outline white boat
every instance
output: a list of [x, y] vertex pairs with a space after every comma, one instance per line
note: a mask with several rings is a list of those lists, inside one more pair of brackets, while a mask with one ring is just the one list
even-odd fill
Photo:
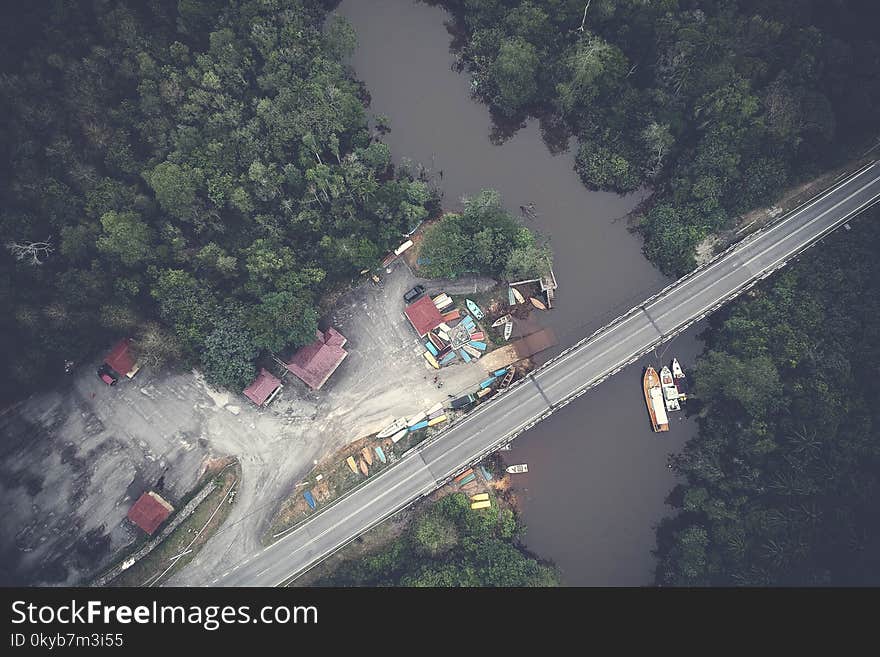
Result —
[[528, 464], [516, 464], [507, 467], [506, 472], [511, 474], [518, 473], [528, 473]]
[[507, 314], [494, 321], [491, 326], [494, 327], [499, 327], [511, 321], [512, 317], [510, 314]]
[[420, 412], [411, 418], [406, 422], [405, 426], [411, 427], [425, 419], [428, 415], [424, 412]]
[[377, 438], [386, 438], [398, 432], [402, 429], [406, 429], [407, 425], [405, 418], [401, 418], [396, 420], [390, 425], [381, 431], [377, 434]]
[[524, 303], [525, 299], [521, 293], [515, 288], [509, 288], [512, 289], [513, 295], [516, 302], [518, 304]]
[[409, 433], [408, 428], [404, 428], [399, 431], [392, 436], [391, 437], [392, 443], [396, 443]]
[[512, 333], [513, 325], [513, 321], [509, 321], [505, 324], [504, 329], [504, 338], [505, 340], [509, 340]]
[[672, 374], [675, 379], [685, 378], [684, 372], [676, 358], [674, 358], [672, 362]]
[[660, 372], [660, 381], [662, 386], [669, 386], [674, 385], [673, 377], [669, 367], [664, 366]]
[[444, 406], [442, 402], [438, 402], [427, 410], [425, 413], [428, 417], [439, 411], [442, 410]]

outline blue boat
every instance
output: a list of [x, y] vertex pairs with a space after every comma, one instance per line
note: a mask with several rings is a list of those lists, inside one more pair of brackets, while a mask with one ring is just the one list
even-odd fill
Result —
[[481, 351], [485, 351], [487, 349], [487, 345], [485, 342], [477, 341], [473, 340], [469, 342], [470, 346], [471, 346]]
[[468, 327], [475, 327], [476, 325], [474, 319], [469, 316], [465, 316], [462, 320], [462, 324], [463, 324]]
[[307, 490], [303, 494], [304, 497], [311, 509], [316, 509], [316, 503], [313, 496], [311, 492]]
[[493, 377], [498, 377], [502, 376], [507, 372], [507, 368], [503, 368], [493, 372]]
[[386, 455], [385, 455], [383, 450], [380, 446], [376, 446], [375, 451], [379, 459], [383, 464], [386, 463]]
[[428, 426], [428, 422], [427, 420], [423, 420], [423, 421], [416, 423], [416, 424], [409, 427], [409, 432], [413, 432], [426, 427]]
[[484, 315], [482, 311], [476, 303], [469, 299], [466, 299], [466, 304], [469, 311], [473, 314], [476, 319], [482, 319]]
[[450, 352], [439, 361], [439, 363], [441, 366], [445, 365], [449, 363], [457, 357], [457, 354], [454, 352]]
[[486, 480], [486, 481], [490, 481], [494, 478], [493, 477], [492, 473], [486, 468], [482, 465], [479, 466], [481, 473]]
[[509, 287], [508, 288], [508, 293], [509, 305], [511, 306], [515, 305], [515, 300], [513, 292], [513, 288]]
[[459, 486], [463, 486], [475, 480], [476, 478], [476, 473], [472, 473], [460, 481], [458, 483]]
[[490, 377], [479, 384], [479, 387], [482, 389], [486, 388], [492, 385], [495, 381], [495, 377]]
[[470, 355], [465, 351], [462, 349], [459, 353], [465, 363], [469, 363], [472, 359]]
[[438, 355], [438, 351], [434, 345], [429, 341], [429, 342], [424, 343], [426, 348], [432, 355], [436, 357]]

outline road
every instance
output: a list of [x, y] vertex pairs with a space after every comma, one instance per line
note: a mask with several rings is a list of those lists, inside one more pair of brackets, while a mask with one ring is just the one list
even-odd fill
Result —
[[848, 177], [766, 229], [753, 234], [697, 270], [689, 274], [560, 355], [433, 438], [404, 455], [398, 463], [374, 477], [245, 562], [238, 564], [211, 584], [219, 586], [275, 586], [287, 582], [408, 504], [431, 492], [466, 467], [499, 448], [537, 422], [742, 292], [863, 210], [880, 201], [880, 162], [875, 162]]

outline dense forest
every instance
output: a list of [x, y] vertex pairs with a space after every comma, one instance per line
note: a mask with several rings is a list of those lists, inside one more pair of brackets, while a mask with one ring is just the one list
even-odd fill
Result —
[[669, 501], [681, 512], [663, 521], [657, 531], [659, 563], [655, 578], [662, 585], [880, 585], [880, 342], [880, 212], [874, 208], [853, 224], [851, 232], [841, 231], [801, 257], [799, 261], [713, 318], [705, 336], [706, 346], [694, 372], [695, 393], [702, 407], [699, 433], [672, 462], [684, 482], [671, 493]]
[[725, 227], [740, 213], [772, 202], [786, 185], [825, 170], [863, 144], [878, 137], [877, 108], [880, 102], [880, 3], [872, 0], [493, 0], [441, 0], [457, 19], [461, 63], [471, 72], [473, 93], [487, 103], [499, 118], [515, 124], [527, 116], [539, 116], [557, 143], [559, 131], [577, 136], [576, 169], [587, 186], [624, 192], [647, 184], [656, 191], [640, 222], [646, 255], [666, 273], [681, 274], [693, 268], [695, 246], [709, 234]]
[[370, 266], [439, 206], [438, 196], [425, 182], [393, 167], [388, 147], [370, 132], [365, 105], [368, 95], [342, 64], [356, 38], [346, 22], [326, 15], [331, 2], [315, 0], [81, 0], [77, 2], [4, 3], [0, 23], [0, 236], [0, 286], [3, 375], [0, 398], [11, 397], [62, 373], [66, 359], [77, 362], [123, 335], [134, 335], [143, 362], [201, 366], [210, 382], [240, 388], [255, 374], [253, 362], [259, 353], [313, 341], [320, 296]]
[[510, 509], [499, 510], [497, 505], [478, 511], [471, 510], [468, 495], [456, 493], [444, 497], [420, 511], [401, 537], [379, 551], [364, 557], [347, 561], [315, 585], [325, 586], [407, 586], [411, 587], [536, 586], [559, 586], [559, 575], [552, 566], [541, 564], [518, 547], [517, 540], [523, 529]]

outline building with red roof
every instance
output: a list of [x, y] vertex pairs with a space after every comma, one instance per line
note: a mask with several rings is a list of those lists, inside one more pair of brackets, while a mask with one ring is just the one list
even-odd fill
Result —
[[128, 519], [139, 527], [149, 535], [152, 535], [174, 510], [173, 506], [165, 500], [155, 491], [144, 492], [130, 509], [127, 515]]
[[283, 387], [280, 380], [262, 367], [256, 379], [247, 387], [243, 390], [243, 394], [251, 400], [255, 404], [259, 406], [264, 406], [268, 405], [279, 391]]
[[125, 338], [117, 343], [105, 359], [105, 363], [120, 376], [126, 376], [131, 379], [139, 370], [140, 368], [136, 362], [132, 351], [130, 338]]
[[343, 348], [347, 341], [345, 337], [333, 328], [329, 328], [326, 332], [316, 331], [316, 341], [298, 350], [286, 365], [287, 369], [314, 390], [320, 389], [338, 367], [348, 354]]
[[420, 337], [426, 336], [428, 332], [440, 325], [443, 321], [443, 317], [431, 298], [427, 294], [405, 308], [405, 314]]

